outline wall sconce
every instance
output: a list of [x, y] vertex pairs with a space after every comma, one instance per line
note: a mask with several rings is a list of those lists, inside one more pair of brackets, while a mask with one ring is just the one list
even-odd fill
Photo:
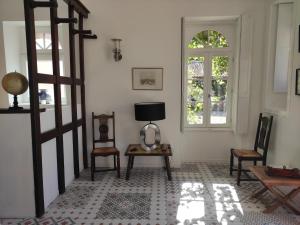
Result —
[[114, 47], [113, 51], [114, 55], [114, 59], [116, 62], [121, 60], [122, 58], [121, 50], [120, 47], [120, 43], [122, 40], [123, 39], [119, 39], [113, 38], [115, 39], [111, 39], [114, 43]]

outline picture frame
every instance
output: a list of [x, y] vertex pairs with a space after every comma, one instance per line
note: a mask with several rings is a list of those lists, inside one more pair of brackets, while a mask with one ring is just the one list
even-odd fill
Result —
[[296, 75], [295, 90], [295, 95], [300, 95], [300, 68], [299, 68], [297, 69], [296, 70]]
[[163, 68], [147, 68], [137, 67], [133, 67], [132, 70], [132, 89], [135, 90], [163, 90]]

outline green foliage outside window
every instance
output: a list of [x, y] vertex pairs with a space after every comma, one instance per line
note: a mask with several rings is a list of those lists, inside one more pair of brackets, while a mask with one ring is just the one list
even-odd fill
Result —
[[215, 48], [219, 48], [228, 47], [228, 44], [226, 38], [220, 33], [216, 31], [211, 30], [207, 30], [199, 33], [195, 35], [190, 43], [189, 42], [188, 48], [206, 48], [210, 47]]
[[[204, 57], [189, 57], [187, 61], [188, 67], [188, 72], [187, 70], [188, 77], [187, 94], [188, 98], [187, 105], [187, 120], [189, 124], [202, 124], [204, 106], [203, 104], [204, 78], [203, 69], [204, 61]], [[212, 59], [212, 86], [211, 94], [212, 110], [224, 111], [224, 100], [226, 99], [227, 91], [227, 80], [223, 78], [228, 76], [229, 61], [229, 57], [225, 56], [214, 56]], [[217, 48], [228, 47], [228, 44], [224, 36], [220, 33], [215, 31], [207, 30], [208, 31], [203, 31], [197, 34], [188, 45], [189, 48], [210, 48], [208, 47]]]

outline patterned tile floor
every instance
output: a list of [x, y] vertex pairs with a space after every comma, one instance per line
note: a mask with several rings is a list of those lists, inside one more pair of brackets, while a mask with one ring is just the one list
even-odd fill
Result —
[[184, 163], [181, 168], [172, 169], [173, 181], [167, 181], [165, 170], [156, 168], [133, 168], [129, 182], [125, 180], [125, 170], [123, 170], [121, 179], [116, 178], [115, 172], [96, 174], [94, 182], [90, 181], [90, 174], [88, 170], [83, 171], [80, 178], [76, 180], [67, 188], [66, 193], [58, 197], [49, 207], [45, 215], [39, 219], [34, 218], [18, 219], [0, 219], [0, 224], [41, 224], [46, 225], [59, 224], [66, 225], [73, 224], [128, 225], [167, 225], [176, 224], [189, 225], [193, 224], [206, 225], [217, 225], [221, 224], [242, 225], [300, 225], [300, 219], [282, 208], [271, 214], [262, 214], [262, 210], [274, 200], [270, 194], [266, 193], [260, 201], [248, 197], [262, 186], [257, 182], [243, 182], [241, 187], [236, 186], [234, 177], [228, 176], [228, 165], [217, 163]]

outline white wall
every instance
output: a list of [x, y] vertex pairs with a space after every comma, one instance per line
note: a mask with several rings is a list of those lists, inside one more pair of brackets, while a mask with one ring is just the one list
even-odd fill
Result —
[[298, 53], [298, 26], [300, 23], [300, 2], [295, 0], [294, 7], [294, 17], [293, 21], [294, 27], [293, 31], [294, 39], [294, 43], [292, 47], [293, 50], [292, 65], [290, 77], [288, 97], [288, 108], [286, 112], [278, 112], [276, 118], [275, 123], [275, 127], [273, 137], [274, 142], [271, 147], [270, 152], [269, 162], [273, 164], [280, 165], [286, 165], [292, 167], [300, 167], [300, 142], [299, 138], [300, 124], [299, 116], [300, 108], [300, 97], [295, 95], [295, 77], [296, 69], [300, 67], [300, 53]]
[[6, 115], [2, 114], [0, 117], [0, 144], [1, 142], [0, 157], [0, 218], [14, 217], [18, 217], [22, 218], [35, 215], [34, 187], [33, 172], [32, 151], [30, 127], [30, 114], [14, 114]]
[[[100, 37], [96, 40], [87, 40], [85, 60], [86, 64], [86, 87], [88, 143], [91, 150], [91, 111], [98, 113], [108, 113], [112, 111], [116, 112], [116, 125], [117, 145], [122, 152], [121, 165], [125, 165], [124, 151], [129, 143], [138, 143], [139, 129], [145, 124], [134, 121], [133, 103], [143, 101], [166, 101], [166, 119], [158, 122], [163, 137], [162, 141], [172, 144], [174, 156], [172, 160], [173, 165], [177, 166], [183, 161], [193, 161], [228, 160], [229, 147], [235, 146], [252, 147], [254, 140], [254, 136], [261, 103], [261, 83], [262, 77], [264, 37], [265, 30], [264, 23], [264, 8], [265, 1], [257, 0], [248, 1], [244, 0], [191, 0], [187, 1], [179, 0], [154, 0], [150, 1], [142, 0], [101, 0], [97, 1], [89, 0], [82, 1], [92, 12], [85, 26], [91, 29]], [[181, 66], [181, 43], [180, 38], [181, 34], [180, 25], [181, 17], [234, 16], [245, 15], [249, 15], [253, 20], [254, 30], [252, 55], [250, 104], [249, 109], [249, 124], [248, 132], [242, 136], [229, 132], [208, 130], [180, 133]], [[133, 91], [131, 85], [131, 67], [164, 67], [164, 91]], [[123, 38], [121, 45], [123, 57], [122, 62], [114, 62], [112, 54], [112, 42], [110, 38]], [[137, 165], [157, 166], [161, 163], [160, 159], [137, 159]]]

